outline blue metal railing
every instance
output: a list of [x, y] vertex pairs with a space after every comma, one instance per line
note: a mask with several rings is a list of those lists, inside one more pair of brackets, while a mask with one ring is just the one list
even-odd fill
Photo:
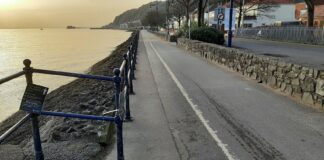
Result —
[[135, 78], [135, 73], [134, 73], [137, 55], [138, 40], [139, 36], [139, 32], [135, 32], [127, 53], [123, 55], [124, 59], [120, 68], [114, 68], [114, 77], [105, 76], [93, 75], [49, 70], [39, 69], [35, 69], [31, 67], [31, 62], [28, 58], [23, 62], [25, 66], [23, 71], [17, 73], [7, 77], [0, 79], [0, 84], [2, 84], [19, 77], [25, 75], [27, 84], [33, 84], [33, 80], [32, 77], [33, 73], [55, 75], [80, 78], [100, 80], [114, 82], [115, 86], [115, 109], [110, 112], [115, 112], [115, 116], [100, 116], [79, 114], [58, 112], [44, 111], [32, 111], [25, 116], [4, 133], [0, 137], [0, 144], [4, 142], [11, 134], [24, 124], [30, 119], [32, 120], [33, 134], [34, 145], [35, 153], [35, 160], [43, 160], [44, 156], [42, 150], [39, 129], [38, 116], [52, 116], [74, 118], [93, 120], [108, 121], [116, 123], [117, 133], [117, 160], [124, 160], [123, 143], [123, 132], [122, 127], [124, 121], [130, 121], [132, 120], [130, 112], [129, 100], [129, 96], [133, 91], [133, 82], [132, 82]]

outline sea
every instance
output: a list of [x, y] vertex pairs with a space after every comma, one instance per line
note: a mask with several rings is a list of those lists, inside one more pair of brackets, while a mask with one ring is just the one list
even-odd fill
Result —
[[[31, 59], [33, 68], [73, 72], [82, 73], [86, 73], [92, 65], [110, 55], [110, 54], [118, 45], [127, 40], [131, 33], [129, 32], [118, 30], [101, 30], [79, 29], [45, 29], [0, 29], [0, 79], [23, 70], [23, 59]], [[19, 110], [20, 103], [26, 86], [26, 81], [24, 75], [22, 77], [0, 85], [0, 122], [4, 120], [14, 113]], [[48, 87], [50, 91], [55, 89], [74, 80], [74, 78], [69, 78], [57, 76], [43, 75], [34, 74], [33, 81], [36, 84]]]

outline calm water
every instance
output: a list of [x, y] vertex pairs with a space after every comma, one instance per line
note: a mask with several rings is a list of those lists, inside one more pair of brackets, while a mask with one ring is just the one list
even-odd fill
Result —
[[[85, 73], [91, 65], [108, 56], [115, 47], [124, 41], [130, 36], [129, 32], [110, 30], [94, 30], [82, 29], [78, 30], [56, 29], [46, 29], [42, 30], [38, 29], [0, 29], [0, 78], [4, 77], [22, 70], [23, 66], [22, 61], [27, 58], [32, 59], [32, 67], [46, 69], [68, 71]], [[23, 93], [26, 86], [24, 77], [0, 85], [0, 122], [18, 110]], [[57, 77], [59, 76], [34, 75], [34, 83], [37, 84], [47, 86], [52, 90], [73, 80], [73, 78]]]

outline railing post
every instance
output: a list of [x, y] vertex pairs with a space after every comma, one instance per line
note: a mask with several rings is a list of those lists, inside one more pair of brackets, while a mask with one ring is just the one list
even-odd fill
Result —
[[[34, 147], [36, 160], [43, 160], [44, 158], [44, 156], [42, 150], [40, 135], [39, 128], [38, 119], [38, 115], [36, 114], [32, 114], [31, 118], [32, 120], [33, 135]], [[32, 68], [30, 67], [31, 63], [31, 60], [27, 59], [26, 58], [23, 62], [24, 66], [25, 64], [24, 70], [26, 71], [25, 76], [26, 76], [26, 80], [27, 84], [31, 84], [33, 83], [32, 74]]]
[[129, 92], [130, 94], [134, 94], [133, 86], [134, 72], [133, 68], [132, 67], [132, 61], [133, 57], [132, 48], [132, 42], [128, 49], [129, 51], [128, 63], [129, 67], [130, 74], [129, 85]]
[[123, 121], [120, 114], [120, 94], [121, 84], [120, 86], [121, 81], [120, 74], [120, 70], [117, 68], [115, 68], [113, 72], [114, 72], [114, 80], [116, 92], [115, 95], [115, 100], [116, 108], [118, 111], [115, 117], [115, 120], [117, 132], [117, 160], [124, 160], [123, 147], [123, 140], [122, 125]]
[[128, 66], [129, 62], [128, 64], [129, 60], [129, 56], [126, 55], [128, 54], [124, 54], [123, 56], [124, 60], [126, 63], [123, 75], [125, 80], [125, 82], [124, 82], [126, 87], [126, 91], [125, 89], [126, 94], [125, 101], [126, 105], [125, 109], [126, 107], [125, 120], [127, 121], [131, 121], [130, 111], [129, 102], [129, 81], [132, 81], [127, 78], [129, 78], [128, 75], [129, 68]]
[[123, 145], [123, 122], [120, 116], [118, 116], [115, 118], [115, 122], [117, 127], [116, 126], [117, 130], [117, 160], [124, 160]]
[[115, 109], [120, 109], [120, 97], [119, 97], [120, 95], [121, 83], [120, 70], [117, 68], [116, 67], [113, 71], [114, 75], [114, 80], [116, 92], [115, 95]]
[[27, 84], [31, 84], [33, 83], [32, 76], [32, 67], [30, 67], [31, 63], [31, 60], [27, 59], [26, 58], [23, 62], [23, 63], [25, 67], [22, 69], [26, 72], [25, 75]]

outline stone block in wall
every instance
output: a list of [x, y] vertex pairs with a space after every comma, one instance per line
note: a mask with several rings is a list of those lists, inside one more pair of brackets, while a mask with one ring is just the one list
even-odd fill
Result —
[[312, 93], [308, 92], [304, 92], [302, 96], [302, 101], [308, 104], [314, 104], [314, 99]]
[[273, 88], [276, 88], [277, 86], [277, 81], [276, 77], [272, 76], [271, 76], [269, 80], [268, 85]]
[[294, 78], [296, 79], [292, 79], [291, 84], [294, 85], [300, 85], [300, 82], [298, 78]]
[[314, 79], [310, 77], [306, 77], [301, 86], [304, 93], [305, 92], [310, 92], [314, 93], [315, 91], [315, 89], [316, 83]]
[[292, 85], [288, 84], [287, 84], [285, 88], [284, 92], [290, 95], [292, 95], [293, 91]]
[[302, 68], [300, 65], [294, 64], [293, 63], [292, 71], [296, 73], [300, 73]]
[[322, 71], [319, 71], [318, 76], [319, 78], [324, 79], [324, 70], [320, 70]]
[[280, 87], [280, 91], [283, 92], [285, 91], [286, 87], [286, 83], [282, 82], [281, 86]]
[[321, 78], [317, 79], [316, 88], [316, 94], [321, 95], [319, 96], [324, 96], [324, 79], [319, 79]]
[[317, 78], [319, 74], [319, 70], [315, 69], [314, 68], [313, 78], [317, 79], [315, 78]]
[[301, 98], [302, 94], [302, 90], [300, 86], [298, 85], [292, 85], [293, 91], [292, 95], [295, 97]]
[[284, 66], [285, 68], [287, 64], [285, 63], [287, 62], [282, 61], [278, 61], [278, 67], [284, 68]]
[[293, 71], [290, 71], [287, 75], [287, 77], [291, 78], [294, 79], [292, 78], [297, 78], [299, 75], [300, 74]]

